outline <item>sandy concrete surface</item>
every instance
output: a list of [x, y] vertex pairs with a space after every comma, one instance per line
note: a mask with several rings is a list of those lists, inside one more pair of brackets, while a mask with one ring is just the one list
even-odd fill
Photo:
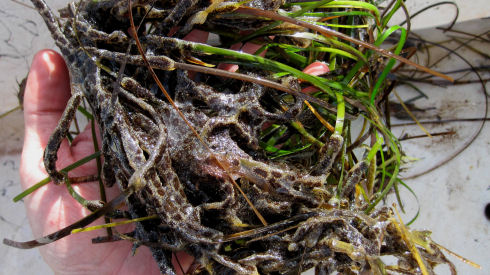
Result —
[[[424, 176], [405, 182], [417, 193], [420, 209], [420, 216], [411, 228], [431, 230], [433, 239], [448, 248], [482, 265], [483, 270], [476, 270], [452, 257], [448, 256], [456, 265], [460, 274], [490, 274], [490, 221], [483, 216], [484, 206], [490, 202], [490, 174], [487, 169], [490, 165], [490, 130], [486, 126], [479, 138], [464, 152], [444, 167]], [[27, 0], [2, 0], [0, 11], [0, 83], [2, 87], [0, 91], [0, 115], [18, 105], [16, 94], [18, 90], [18, 83], [26, 76], [32, 57], [39, 49], [55, 47], [40, 17]], [[22, 202], [14, 204], [11, 199], [20, 192], [18, 171], [23, 137], [23, 119], [21, 111], [16, 111], [7, 117], [0, 120], [0, 197], [0, 236], [16, 240], [29, 240], [36, 236], [32, 236]], [[421, 104], [431, 104], [444, 111], [449, 118], [455, 111], [462, 117], [481, 116], [481, 88], [477, 85], [459, 88], [441, 89], [434, 89], [431, 94], [436, 102], [427, 102]], [[0, 244], [0, 274], [53, 274], [51, 270], [43, 261], [38, 250], [19, 250]], [[457, 141], [463, 141], [474, 132], [474, 126], [460, 125], [451, 126], [458, 131], [460, 139], [450, 140], [433, 140], [420, 144], [412, 142], [404, 144], [412, 157], [421, 156], [421, 165], [430, 165], [447, 156], [458, 146]], [[454, 9], [449, 6], [442, 6], [431, 12], [413, 20], [414, 28], [431, 27], [447, 24], [454, 17]], [[454, 1], [460, 5], [459, 22], [490, 16], [490, 9], [487, 0], [467, 1]], [[401, 190], [406, 197], [406, 220], [417, 212], [417, 205], [406, 190]], [[438, 1], [409, 0], [406, 5], [411, 12], [417, 11], [422, 7]], [[477, 33], [490, 30], [489, 19], [481, 20], [468, 25]], [[48, 0], [49, 4], [55, 9], [63, 6], [64, 0]], [[466, 102], [459, 102], [461, 93], [468, 94]], [[454, 63], [448, 65], [457, 68], [461, 63], [453, 58]], [[438, 270], [438, 274], [447, 274], [447, 270], [443, 268]], [[474, 59], [479, 65], [489, 61]], [[396, 20], [403, 21], [403, 14], [398, 14]], [[412, 129], [399, 131], [400, 136], [406, 131], [417, 131]], [[408, 170], [405, 175], [409, 175], [415, 170]]]

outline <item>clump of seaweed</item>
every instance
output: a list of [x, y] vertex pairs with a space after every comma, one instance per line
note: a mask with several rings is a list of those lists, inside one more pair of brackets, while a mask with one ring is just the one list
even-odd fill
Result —
[[[432, 274], [436, 264], [447, 264], [455, 274], [454, 267], [425, 232], [409, 231], [392, 209], [376, 206], [392, 191], [404, 183], [398, 177], [402, 155], [400, 144], [382, 117], [395, 81], [388, 76], [405, 65], [450, 81], [450, 77], [408, 60], [405, 45], [409, 31], [401, 26], [387, 26], [396, 10], [405, 8], [402, 0], [396, 0], [383, 10], [368, 2], [358, 1], [225, 1], [110, 0], [74, 2], [64, 9], [58, 19], [42, 0], [32, 0], [47, 24], [69, 67], [73, 90], [68, 106], [45, 151], [45, 166], [50, 177], [22, 193], [17, 200], [50, 182], [66, 185], [70, 194], [93, 213], [76, 223], [40, 239], [22, 243], [8, 240], [3, 243], [21, 248], [31, 248], [50, 243], [73, 233], [95, 229], [85, 227], [99, 217], [125, 217], [136, 224], [135, 232], [117, 233], [98, 238], [94, 242], [129, 240], [136, 246], [149, 245], [163, 274], [175, 274], [170, 262], [172, 253], [182, 250], [195, 257], [194, 274], [291, 274], [314, 268], [317, 274], [371, 272], [375, 274], [397, 273]], [[69, 127], [77, 109], [102, 130], [102, 146], [96, 153], [60, 170], [55, 165], [60, 142], [69, 135]], [[122, 194], [110, 202], [88, 201], [74, 191], [69, 171], [103, 155], [104, 162], [95, 178], [109, 186], [117, 184]], [[217, 37], [207, 44], [184, 40], [196, 28]], [[365, 122], [356, 139], [351, 136], [351, 122], [358, 117]], [[248, 53], [236, 50], [238, 43], [253, 44], [256, 52]], [[396, 35], [396, 43], [388, 50], [379, 48], [382, 43]], [[384, 265], [382, 256], [395, 256], [397, 265]], [[238, 71], [223, 70], [224, 64], [240, 65]], [[116, 209], [123, 202], [129, 207], [127, 212]], [[88, 103], [90, 111], [82, 105], [83, 99]]]

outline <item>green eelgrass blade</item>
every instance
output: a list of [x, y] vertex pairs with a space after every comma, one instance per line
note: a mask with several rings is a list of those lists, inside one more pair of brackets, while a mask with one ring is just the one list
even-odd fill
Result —
[[[413, 189], [408, 186], [404, 181], [398, 178], [397, 179], [398, 183], [399, 183], [403, 186], [415, 197], [417, 204], [417, 211], [414, 217], [407, 223], [404, 225], [408, 226], [414, 222], [418, 217], [420, 213], [420, 205], [418, 197]], [[392, 176], [391, 174], [387, 172], [386, 174], [391, 177]]]
[[340, 175], [338, 181], [336, 193], [336, 198], [339, 199], [342, 193], [344, 176], [345, 172], [345, 166], [343, 162], [344, 162], [346, 151], [347, 146], [347, 142], [344, 142], [342, 146], [342, 151], [340, 159], [342, 166], [341, 164], [341, 168]]
[[381, 171], [382, 175], [381, 180], [381, 185], [380, 189], [382, 189], [387, 175], [386, 172], [386, 164], [387, 166], [385, 159], [385, 155], [382, 149], [380, 150], [379, 150], [381, 157]]
[[366, 179], [366, 188], [365, 192], [369, 195], [367, 196], [366, 197], [366, 201], [369, 201], [374, 191], [374, 187], [376, 179], [377, 174], [376, 172], [378, 168], [377, 167], [377, 159], [376, 154], [374, 154], [372, 159], [369, 161], [369, 165], [367, 174]]
[[335, 48], [351, 54], [352, 55], [356, 57], [356, 59], [361, 60], [364, 62], [367, 62], [367, 60], [363, 54], [359, 51], [346, 43], [342, 42], [338, 40], [321, 35], [308, 32], [299, 32], [289, 36], [307, 39], [314, 41], [320, 42], [331, 46]]
[[316, 24], [328, 27], [337, 28], [353, 29], [362, 28], [368, 28], [369, 26], [368, 24], [356, 25], [349, 25], [341, 24], [325, 23], [321, 23], [317, 22]]
[[[380, 13], [377, 7], [369, 3], [358, 1], [332, 1], [330, 2], [320, 6], [320, 8], [348, 8], [361, 9], [368, 10], [374, 14], [376, 21], [377, 24], [380, 24], [381, 20], [380, 17]], [[301, 7], [305, 6], [310, 5], [315, 2], [294, 2], [292, 3], [287, 4], [284, 6], [288, 6], [297, 5]]]
[[302, 15], [305, 13], [313, 10], [329, 3], [334, 2], [333, 0], [324, 0], [322, 1], [310, 2], [309, 4], [303, 5], [301, 10], [290, 13], [288, 16], [293, 17], [297, 17]]
[[[365, 63], [362, 61], [358, 61], [348, 73], [344, 79], [343, 82], [345, 83], [349, 83], [355, 75]], [[384, 32], [382, 35], [377, 38], [374, 44], [374, 46], [379, 47], [394, 31], [398, 30], [399, 26], [394, 26], [389, 29], [389, 30]], [[368, 51], [365, 56], [365, 60], [369, 58], [373, 52], [374, 51]]]
[[[371, 97], [371, 104], [373, 104], [376, 96], [382, 84], [385, 83], [385, 80], [389, 72], [390, 72], [396, 61], [392, 57], [388, 62], [381, 74], [378, 78], [372, 92]], [[407, 30], [399, 26], [393, 26], [383, 33], [383, 35], [379, 38], [383, 40], [383, 41], [394, 32], [401, 29], [401, 33], [399, 41], [395, 50], [394, 53], [398, 55], [401, 51], [402, 50], [405, 43], [407, 36]]]
[[328, 17], [355, 16], [363, 16], [370, 17], [374, 18], [374, 15], [372, 13], [361, 11], [354, 11], [350, 10], [352, 11], [342, 11], [322, 12], [310, 12], [304, 13], [304, 16], [313, 17], [320, 17], [324, 18]]
[[0, 119], [1, 119], [7, 116], [15, 111], [20, 110], [22, 107], [19, 105], [1, 114], [0, 115]]
[[337, 104], [337, 114], [335, 126], [335, 130], [334, 134], [341, 136], [342, 134], [344, 124], [345, 112], [345, 103], [344, 98], [341, 94], [337, 92], [336, 94]]
[[329, 89], [334, 89], [342, 93], [348, 93], [355, 97], [362, 97], [358, 100], [364, 100], [364, 96], [366, 93], [351, 88], [343, 83], [334, 81], [304, 73], [301, 71], [283, 63], [268, 59], [258, 56], [241, 52], [215, 47], [205, 44], [186, 41], [179, 41], [176, 43], [180, 43], [191, 48], [196, 51], [204, 53], [230, 57], [229, 59], [225, 59], [224, 62], [248, 66], [257, 66], [263, 69], [270, 70], [276, 72], [287, 72], [298, 78], [310, 83], [329, 95], [333, 98], [335, 98], [335, 94]]
[[382, 123], [380, 117], [378, 113], [373, 106], [368, 106], [367, 109], [369, 115], [369, 119], [374, 126], [383, 134], [385, 141], [388, 147], [392, 152], [395, 162], [393, 171], [388, 183], [386, 186], [375, 200], [369, 204], [364, 213], [370, 213], [374, 208], [388, 193], [397, 179], [400, 168], [401, 158], [400, 145], [397, 139], [393, 135], [389, 129]]
[[396, 11], [400, 8], [402, 0], [397, 0], [394, 6], [387, 15], [382, 18], [382, 29], [383, 29], [387, 26], [388, 22], [389, 22]]
[[384, 141], [382, 137], [383, 136], [378, 135], [377, 131], [376, 134], [376, 141], [374, 145], [372, 147], [367, 156], [366, 161], [370, 162], [376, 154], [382, 147], [382, 145]]
[[[304, 73], [299, 70], [285, 64], [275, 61], [258, 56], [254, 55], [221, 48], [211, 46], [204, 44], [188, 42], [189, 41], [183, 41], [181, 42], [187, 44], [195, 50], [198, 51], [224, 56], [232, 57], [242, 61], [246, 61], [249, 62], [248, 65], [255, 65], [262, 66], [262, 68], [272, 70], [276, 72], [287, 72], [293, 75], [298, 78], [302, 79], [309, 82], [322, 90], [327, 92], [330, 91], [329, 86], [332, 86], [332, 88], [341, 90], [343, 86], [328, 83], [322, 80], [321, 78]], [[226, 60], [227, 63], [234, 63], [233, 60]]]
[[395, 194], [395, 196], [399, 206], [402, 213], [406, 213], [405, 212], [402, 200], [401, 199], [399, 190], [398, 185], [398, 181], [395, 181], [394, 185], [393, 186], [393, 190]]
[[[303, 8], [297, 11], [293, 12], [287, 14], [287, 16], [292, 17], [297, 17], [302, 15], [305, 13], [315, 9], [323, 5], [333, 1], [334, 0], [322, 0], [324, 1], [312, 2], [308, 4], [310, 5], [304, 5]], [[260, 36], [265, 34], [270, 30], [280, 25], [283, 22], [277, 21], [275, 21], [275, 22], [256, 31], [251, 34], [244, 37], [237, 41], [235, 42], [247, 41], [254, 38], [255, 37]]]
[[[379, 202], [386, 197], [386, 196], [391, 189], [393, 185], [397, 180], [397, 176], [399, 171], [400, 165], [398, 164], [394, 166], [394, 170], [393, 175], [397, 175], [396, 176], [392, 176], [389, 181], [385, 188], [383, 190], [375, 200], [369, 204], [365, 211], [365, 213], [370, 213]], [[399, 154], [399, 151], [395, 152]]]
[[85, 107], [79, 106], [78, 109], [78, 111], [84, 115], [88, 120], [92, 120], [94, 119], [93, 115], [84, 108]]
[[[19, 201], [31, 193], [43, 186], [47, 184], [51, 181], [50, 177], [47, 177], [34, 185], [25, 190], [21, 193], [13, 198], [14, 203]], [[61, 170], [59, 171], [66, 173], [92, 160], [100, 156], [102, 152], [98, 151], [100, 152], [95, 152], [95, 153], [77, 161], [67, 166]]]
[[[287, 44], [277, 43], [270, 43], [265, 46], [261, 48], [268, 49], [267, 56], [270, 60], [278, 57], [288, 56], [284, 58], [292, 65], [302, 68], [307, 67], [308, 61], [306, 57], [296, 53], [299, 52], [304, 51], [304, 49]], [[259, 53], [255, 53], [256, 56]]]
[[69, 178], [67, 174], [65, 172], [65, 184], [67, 188], [70, 195], [79, 203], [80, 203], [83, 207], [88, 208], [88, 200], [87, 200], [80, 195], [79, 193], [74, 190], [72, 186]]
[[301, 147], [295, 148], [290, 150], [286, 150], [278, 149], [272, 146], [266, 145], [262, 143], [261, 142], [261, 147], [265, 150], [274, 154], [270, 157], [268, 158], [273, 159], [277, 159], [283, 157], [300, 152], [305, 150], [311, 147], [313, 145], [310, 143], [305, 145]]
[[308, 132], [301, 123], [302, 122], [297, 121], [293, 121], [291, 122], [290, 123], [293, 128], [294, 128], [303, 136], [308, 140], [308, 142], [312, 143], [319, 147], [322, 147], [324, 144]]

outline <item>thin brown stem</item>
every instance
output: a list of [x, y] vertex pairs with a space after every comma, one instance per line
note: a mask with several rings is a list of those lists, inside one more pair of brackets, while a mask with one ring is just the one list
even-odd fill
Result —
[[[445, 132], [440, 132], [432, 133], [431, 132], [430, 137], [439, 136], [453, 135], [457, 133], [454, 131], [447, 131]], [[399, 141], [403, 141], [412, 139], [425, 138], [429, 136], [426, 134], [422, 135], [408, 136], [400, 138]]]
[[85, 183], [97, 181], [99, 179], [97, 175], [91, 175], [89, 176], [71, 177], [69, 179], [72, 184], [81, 183]]

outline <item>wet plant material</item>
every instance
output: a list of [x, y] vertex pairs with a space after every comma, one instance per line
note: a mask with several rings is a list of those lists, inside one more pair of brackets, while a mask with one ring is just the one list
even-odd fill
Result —
[[[81, 231], [95, 219], [104, 216], [111, 228], [110, 218], [123, 217], [136, 224], [135, 232], [117, 233], [95, 239], [94, 243], [110, 241], [132, 241], [135, 247], [149, 246], [163, 274], [176, 274], [171, 262], [172, 252], [184, 251], [196, 258], [191, 274], [296, 274], [313, 267], [318, 274], [342, 273], [353, 274], [369, 271], [373, 273], [432, 274], [436, 264], [447, 264], [454, 274], [454, 268], [426, 232], [410, 231], [390, 208], [377, 206], [389, 192], [406, 185], [398, 177], [402, 155], [400, 145], [380, 115], [395, 83], [389, 76], [402, 66], [413, 68], [450, 82], [452, 78], [408, 60], [409, 52], [404, 48], [408, 31], [400, 26], [386, 27], [393, 13], [403, 7], [403, 1], [394, 1], [384, 11], [367, 1], [324, 1], [302, 2], [257, 0], [240, 2], [185, 0], [181, 1], [119, 0], [81, 1], [72, 3], [56, 17], [43, 0], [32, 0], [48, 26], [69, 67], [72, 84], [72, 97], [45, 150], [45, 167], [50, 177], [22, 193], [16, 200], [50, 182], [66, 185], [70, 194], [93, 213], [80, 221], [48, 236], [24, 243], [4, 239], [5, 244], [22, 248], [37, 247]], [[69, 128], [77, 109], [97, 124], [103, 134], [100, 149], [94, 137], [97, 153], [61, 170], [55, 165], [60, 142], [69, 135]], [[87, 201], [73, 190], [72, 184], [95, 179], [108, 186], [117, 185], [122, 194], [110, 202]], [[99, 174], [75, 179], [69, 177], [69, 170], [94, 159], [99, 159]], [[195, 28], [213, 34], [209, 44], [184, 40]], [[357, 138], [351, 138], [351, 120], [364, 119], [364, 126]], [[253, 53], [227, 49], [238, 42], [257, 46]], [[378, 48], [384, 41], [396, 35], [398, 41], [389, 49]], [[382, 256], [394, 256], [398, 261], [390, 266], [383, 263]], [[222, 70], [223, 64], [239, 64], [239, 71]], [[124, 203], [129, 211], [117, 210]], [[90, 108], [82, 108], [84, 99]]]

